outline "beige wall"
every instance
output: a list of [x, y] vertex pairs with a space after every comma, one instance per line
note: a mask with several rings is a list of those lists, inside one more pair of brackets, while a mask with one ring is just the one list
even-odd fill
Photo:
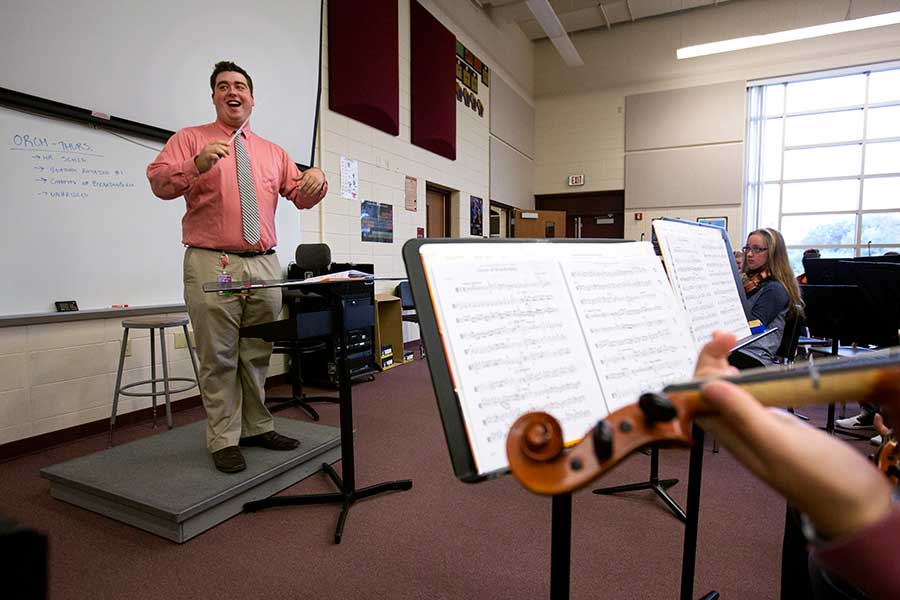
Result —
[[[111, 407], [122, 334], [121, 318], [0, 328], [0, 444], [110, 417]], [[123, 384], [150, 378], [150, 350], [147, 330], [131, 330], [129, 337], [132, 355], [124, 360]], [[187, 349], [175, 349], [175, 330], [167, 330], [167, 349], [171, 377], [194, 377]], [[119, 414], [151, 406], [151, 398], [133, 398], [124, 396], [119, 399]], [[283, 359], [275, 356], [273, 372], [283, 372]], [[176, 400], [196, 394], [195, 389], [172, 397]], [[163, 415], [164, 397], [159, 397], [159, 415]], [[157, 337], [157, 365], [160, 360]], [[157, 422], [163, 427], [165, 417]], [[159, 365], [156, 376], [162, 376]]]
[[[426, 180], [453, 190], [454, 234], [469, 235], [469, 194], [488, 200], [489, 172], [489, 88], [481, 86], [479, 96], [485, 104], [484, 117], [457, 103], [457, 161], [450, 161], [410, 144], [410, 90], [409, 3], [399, 1], [400, 135], [394, 138], [328, 110], [327, 34], [324, 38], [321, 109], [316, 159], [331, 181], [331, 192], [318, 207], [304, 212], [301, 221], [301, 241], [329, 243], [335, 261], [373, 262], [379, 276], [406, 276], [401, 254], [402, 243], [416, 235], [416, 227], [425, 227], [424, 192]], [[109, 417], [122, 330], [120, 318], [36, 326], [0, 328], [0, 444]], [[454, 6], [455, 0], [422, 0], [422, 4], [529, 102], [533, 78], [531, 44], [515, 26], [496, 26], [480, 12], [460, 11], [464, 28], [447, 16], [440, 5]], [[339, 172], [341, 155], [359, 161], [360, 195], [365, 199], [394, 205], [394, 244], [360, 242], [359, 202], [340, 198]], [[149, 343], [145, 335], [133, 340], [133, 357], [126, 359], [125, 382], [149, 378]], [[185, 349], [175, 349], [173, 332], [167, 337], [172, 373], [187, 377], [192, 370]], [[418, 179], [418, 212], [404, 209], [404, 186], [406, 174]], [[121, 398], [120, 415], [150, 405], [150, 400]], [[273, 355], [270, 376], [285, 372], [283, 357]], [[417, 327], [406, 323], [405, 339], [418, 338]], [[386, 282], [377, 291], [392, 291], [394, 284]], [[508, 64], [498, 63], [498, 58], [514, 57]], [[282, 253], [294, 250], [282, 247]]]

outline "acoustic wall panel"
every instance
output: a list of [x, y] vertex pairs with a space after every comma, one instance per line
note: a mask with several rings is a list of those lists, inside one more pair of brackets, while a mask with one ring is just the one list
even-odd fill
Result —
[[744, 137], [745, 122], [746, 84], [743, 80], [719, 84], [626, 96], [626, 152], [651, 149], [742, 141]]
[[329, 109], [393, 135], [399, 135], [398, 7], [396, 1], [330, 0], [328, 4]]
[[742, 198], [743, 155], [743, 143], [683, 148], [625, 154], [625, 208], [635, 208], [741, 204]]
[[511, 206], [526, 210], [534, 210], [533, 160], [492, 135], [490, 139], [489, 151], [490, 155], [490, 199]]
[[411, 143], [452, 160], [456, 160], [456, 137], [455, 36], [415, 0], [410, 0], [411, 84]]
[[490, 133], [499, 138], [529, 157], [534, 158], [534, 108], [495, 72], [492, 75], [490, 98], [491, 107], [490, 114]]

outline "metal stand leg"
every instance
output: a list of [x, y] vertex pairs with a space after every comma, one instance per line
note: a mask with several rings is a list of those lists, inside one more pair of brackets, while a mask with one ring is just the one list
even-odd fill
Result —
[[121, 345], [120, 355], [114, 394], [110, 423], [107, 448], [112, 447], [112, 437], [116, 419], [117, 408], [120, 391], [121, 382], [128, 337], [129, 329], [124, 327]]
[[191, 359], [193, 369], [195, 376], [195, 380], [202, 402], [202, 389], [200, 384], [200, 380], [196, 357], [191, 337], [187, 325], [182, 325], [189, 355]]
[[151, 385], [152, 391], [152, 427], [156, 428], [157, 424], [156, 417], [157, 399], [157, 387], [155, 351], [155, 344], [154, 329], [150, 328], [149, 332], [150, 344]]
[[159, 334], [161, 350], [163, 378], [167, 424], [167, 428], [171, 430], [173, 427], [173, 421], [171, 409], [170, 384], [168, 369], [167, 352], [165, 336], [165, 328], [160, 327]]
[[685, 513], [673, 498], [667, 493], [667, 489], [678, 483], [677, 479], [660, 480], [658, 474], [659, 452], [658, 448], [653, 447], [650, 451], [651, 464], [649, 481], [592, 490], [594, 494], [608, 495], [632, 491], [645, 490], [649, 489], [654, 491], [664, 502], [677, 518], [683, 522], [686, 520]]
[[551, 600], [565, 600], [569, 598], [570, 590], [571, 531], [572, 525], [572, 493], [565, 493], [552, 496], [551, 547]]
[[[693, 586], [695, 573], [696, 551], [698, 532], [699, 510], [702, 474], [702, 468], [704, 440], [704, 431], [694, 423], [692, 428], [693, 444], [690, 451], [688, 483], [687, 512], [683, 550], [683, 555], [680, 600], [693, 600]], [[717, 592], [710, 592], [703, 596], [704, 600], [712, 600], [719, 597]]]

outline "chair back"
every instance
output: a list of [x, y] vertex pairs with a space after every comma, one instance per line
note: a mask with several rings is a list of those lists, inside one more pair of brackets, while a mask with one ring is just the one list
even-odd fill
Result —
[[415, 306], [410, 286], [408, 281], [402, 281], [395, 287], [395, 295], [401, 298], [401, 310], [415, 310]]
[[327, 273], [328, 269], [331, 264], [331, 256], [330, 247], [324, 243], [317, 243], [313, 244], [298, 244], [295, 254], [295, 262], [300, 278], [319, 276]]
[[796, 356], [800, 335], [803, 328], [803, 318], [795, 312], [795, 316], [787, 318], [785, 322], [783, 336], [779, 347], [774, 354], [787, 362], [792, 362]]

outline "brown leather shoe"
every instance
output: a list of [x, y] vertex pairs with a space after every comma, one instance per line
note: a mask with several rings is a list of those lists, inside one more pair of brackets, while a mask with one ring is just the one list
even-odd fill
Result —
[[258, 446], [272, 450], [286, 451], [296, 449], [300, 444], [298, 440], [279, 434], [273, 430], [265, 433], [240, 439], [239, 445], [244, 446]]
[[212, 456], [216, 467], [219, 471], [227, 473], [235, 473], [246, 469], [246, 464], [240, 449], [236, 446], [231, 446], [212, 453]]

